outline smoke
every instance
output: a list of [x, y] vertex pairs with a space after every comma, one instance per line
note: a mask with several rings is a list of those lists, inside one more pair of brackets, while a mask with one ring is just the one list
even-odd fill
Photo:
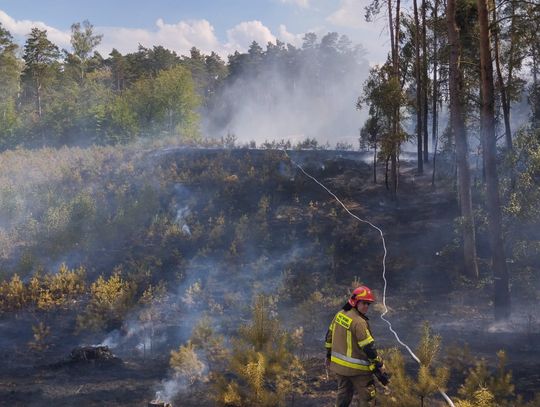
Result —
[[358, 132], [367, 113], [355, 110], [356, 101], [362, 90], [362, 85], [368, 74], [369, 64], [360, 51], [348, 50], [349, 54], [341, 54], [332, 48], [329, 50], [322, 47], [316, 51], [297, 50], [296, 54], [291, 51], [286, 51], [289, 61], [268, 62], [264, 61], [255, 73], [243, 72], [239, 75], [232, 74], [214, 106], [219, 106], [203, 114], [203, 132], [211, 136], [219, 138], [233, 133], [241, 143], [252, 141], [261, 143], [266, 140], [287, 139], [295, 143], [309, 137], [317, 140], [322, 144], [329, 142], [345, 142], [356, 146], [358, 138]]
[[183, 378], [179, 374], [175, 374], [170, 378], [162, 380], [160, 384], [159, 384], [155, 393], [155, 401], [159, 401], [166, 402], [170, 403], [178, 394], [187, 390], [189, 386], [187, 379]]

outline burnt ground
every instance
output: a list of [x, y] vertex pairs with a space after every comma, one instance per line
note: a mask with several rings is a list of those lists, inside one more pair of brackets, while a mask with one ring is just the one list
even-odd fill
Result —
[[[458, 213], [452, 185], [431, 187], [430, 169], [427, 165], [426, 175], [418, 176], [413, 166], [403, 162], [399, 201], [391, 201], [379, 180], [379, 185], [366, 184], [367, 173], [360, 179], [347, 163], [334, 160], [329, 166], [323, 182], [342, 197], [347, 196], [346, 204], [357, 214], [382, 227], [387, 241], [388, 252], [387, 265], [389, 318], [402, 339], [414, 348], [418, 342], [420, 327], [425, 320], [442, 336], [444, 348], [441, 356], [444, 362], [449, 346], [475, 358], [485, 358], [490, 366], [495, 368], [497, 350], [505, 349], [508, 356], [508, 367], [512, 370], [517, 393], [529, 400], [540, 388], [540, 330], [537, 310], [529, 305], [514, 304], [513, 317], [507, 324], [494, 324], [491, 309], [491, 289], [489, 284], [479, 285], [460, 280], [459, 273], [462, 266], [454, 241], [453, 220]], [[0, 371], [0, 406], [145, 406], [154, 396], [157, 385], [168, 376], [168, 353], [144, 358], [130, 351], [120, 355], [123, 364], [101, 364], [97, 363], [59, 364], [77, 341], [59, 346], [37, 360], [33, 353], [2, 349], [3, 367]], [[290, 404], [297, 406], [332, 406], [335, 395], [335, 380], [327, 379], [323, 366], [322, 340], [329, 315], [321, 315], [321, 330], [306, 338], [304, 354], [308, 392]], [[372, 329], [381, 348], [398, 346], [385, 323], [377, 317], [383, 308], [379, 305], [371, 309]], [[173, 405], [190, 406], [206, 405], [201, 402], [206, 387], [192, 386]], [[368, 283], [382, 288], [379, 263], [371, 266], [374, 277]], [[451, 377], [449, 394], [454, 396], [463, 378], [458, 373]], [[312, 191], [321, 201], [332, 202], [331, 198], [314, 186]], [[416, 364], [410, 359], [406, 367], [414, 374]], [[481, 266], [482, 278], [488, 278], [485, 261]], [[358, 272], [351, 271], [351, 280]]]

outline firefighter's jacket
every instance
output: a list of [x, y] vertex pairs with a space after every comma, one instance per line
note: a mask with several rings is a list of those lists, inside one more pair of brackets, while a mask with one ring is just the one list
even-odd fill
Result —
[[330, 369], [339, 375], [348, 376], [365, 375], [372, 374], [380, 360], [373, 345], [375, 339], [372, 337], [367, 317], [358, 312], [357, 308], [353, 308], [347, 311], [342, 310], [336, 314], [331, 323], [327, 332], [325, 346], [328, 354], [331, 360]]

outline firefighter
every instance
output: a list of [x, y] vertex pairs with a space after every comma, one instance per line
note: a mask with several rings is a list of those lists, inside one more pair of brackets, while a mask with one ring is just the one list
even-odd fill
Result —
[[388, 382], [388, 377], [385, 372], [382, 360], [377, 353], [366, 314], [370, 305], [376, 300], [369, 287], [361, 286], [354, 290], [348, 301], [332, 320], [326, 335], [325, 347], [327, 352], [326, 357], [326, 367], [336, 374], [338, 383], [336, 407], [347, 407], [351, 402], [355, 390], [359, 397], [361, 407], [370, 407], [376, 405], [376, 394], [374, 378], [375, 375], [385, 387]]

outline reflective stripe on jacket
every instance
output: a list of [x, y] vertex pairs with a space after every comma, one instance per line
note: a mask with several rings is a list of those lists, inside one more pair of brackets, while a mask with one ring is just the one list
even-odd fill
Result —
[[361, 374], [371, 374], [375, 368], [375, 364], [369, 360], [362, 348], [374, 342], [366, 316], [362, 316], [355, 308], [347, 311], [342, 310], [336, 314], [331, 323], [326, 336], [325, 346], [330, 355], [331, 360], [330, 369], [336, 373], [345, 376], [353, 376]]

